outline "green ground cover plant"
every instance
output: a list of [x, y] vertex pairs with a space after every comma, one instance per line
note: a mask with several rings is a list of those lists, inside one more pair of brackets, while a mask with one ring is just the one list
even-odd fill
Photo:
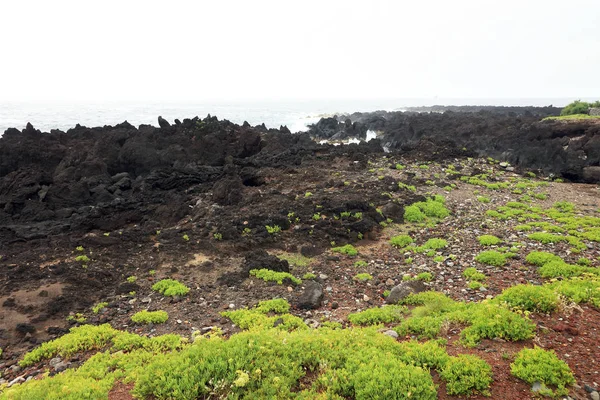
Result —
[[168, 313], [164, 311], [151, 311], [143, 310], [134, 314], [131, 319], [134, 323], [143, 324], [149, 324], [151, 323], [156, 324], [165, 323], [168, 319]]
[[[515, 360], [511, 365], [511, 373], [515, 376], [531, 384], [538, 381], [548, 387], [548, 394], [564, 395], [568, 394], [568, 387], [576, 382], [569, 367], [564, 361], [560, 360], [554, 351], [550, 350], [546, 350], [536, 347], [533, 349], [524, 349], [519, 352]], [[554, 391], [550, 388], [555, 388]]]
[[249, 271], [250, 275], [263, 280], [266, 282], [275, 282], [281, 285], [286, 279], [296, 284], [301, 284], [302, 281], [294, 276], [290, 273], [286, 272], [279, 272], [262, 268], [264, 269], [254, 269]]
[[402, 303], [418, 306], [411, 311], [410, 316], [403, 320], [395, 329], [400, 335], [414, 334], [422, 338], [435, 338], [441, 333], [442, 328], [454, 324], [462, 324], [467, 325], [461, 332], [461, 341], [465, 346], [474, 347], [482, 338], [500, 338], [513, 341], [532, 338], [535, 331], [535, 324], [522, 314], [514, 312], [501, 304], [492, 302], [468, 303], [454, 301], [442, 293], [429, 291], [411, 295], [404, 299]]
[[360, 312], [349, 314], [347, 319], [354, 325], [359, 325], [363, 326], [383, 324], [401, 321], [404, 314], [408, 312], [407, 306], [387, 305], [382, 307], [370, 308]]
[[352, 257], [358, 255], [358, 251], [353, 245], [349, 244], [339, 247], [335, 247], [331, 249], [332, 252], [337, 253], [344, 254]]
[[496, 245], [503, 242], [502, 241], [502, 240], [495, 236], [491, 235], [483, 235], [478, 237], [478, 240], [481, 245], [487, 246]]
[[173, 296], [183, 296], [187, 294], [190, 290], [187, 286], [176, 280], [170, 279], [164, 279], [159, 281], [152, 286], [152, 289], [166, 296], [172, 297]]
[[506, 264], [507, 259], [506, 255], [499, 252], [495, 250], [489, 250], [479, 253], [475, 258], [475, 260], [481, 263], [486, 265], [499, 266]]

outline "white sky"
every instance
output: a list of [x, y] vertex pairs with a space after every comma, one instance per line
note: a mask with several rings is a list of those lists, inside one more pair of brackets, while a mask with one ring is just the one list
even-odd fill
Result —
[[285, 99], [457, 97], [501, 98], [600, 97], [600, 0], [508, 0], [352, 1], [304, 0], [252, 1], [56, 0], [52, 1], [0, 0], [0, 100], [130, 100]]

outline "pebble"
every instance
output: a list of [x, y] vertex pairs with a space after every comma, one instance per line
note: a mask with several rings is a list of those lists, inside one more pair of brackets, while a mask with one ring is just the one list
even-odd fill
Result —
[[182, 320], [178, 319], [176, 322], [179, 324], [183, 323], [182, 322]]
[[365, 294], [364, 296], [363, 294], [363, 299], [366, 303], [367, 302], [371, 299], [370, 298], [369, 296]]
[[228, 307], [230, 308], [228, 309], [234, 309], [235, 308], [235, 304], [231, 303], [230, 303]]
[[598, 391], [594, 391], [590, 393], [590, 398], [593, 400], [600, 400], [600, 395]]
[[324, 274], [320, 273], [322, 274], [319, 274], [319, 278], [323, 280], [324, 280], [328, 279], [328, 275]]
[[383, 332], [383, 334], [391, 337], [395, 339], [397, 339], [399, 336], [397, 332], [393, 330], [387, 330]]
[[153, 300], [149, 297], [145, 297], [140, 300], [143, 303], [149, 303]]

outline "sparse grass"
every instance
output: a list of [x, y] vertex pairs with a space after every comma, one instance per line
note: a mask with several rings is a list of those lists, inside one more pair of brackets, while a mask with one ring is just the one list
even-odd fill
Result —
[[107, 302], [102, 302], [98, 303], [92, 307], [92, 311], [94, 314], [98, 314], [101, 311], [108, 306], [109, 303]]
[[544, 118], [542, 121], [553, 120], [560, 120], [564, 121], [573, 120], [597, 119], [599, 120], [600, 116], [592, 116], [588, 114], [572, 114], [574, 115], [556, 116], [552, 116]]
[[491, 202], [490, 198], [486, 196], [477, 196], [477, 202], [478, 200], [481, 204], [482, 203], [486, 204]]
[[302, 254], [296, 253], [283, 253], [276, 255], [279, 259], [288, 261], [288, 263], [294, 267], [305, 268], [309, 266], [313, 261], [311, 258], [303, 256]]

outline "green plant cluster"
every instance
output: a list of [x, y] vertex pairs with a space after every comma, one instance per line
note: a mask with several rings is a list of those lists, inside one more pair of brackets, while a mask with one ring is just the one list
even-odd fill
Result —
[[482, 235], [478, 237], [478, 240], [481, 245], [487, 246], [496, 245], [502, 243], [502, 240], [497, 237], [493, 235]]
[[446, 328], [452, 324], [467, 325], [461, 332], [461, 341], [465, 346], [474, 347], [482, 338], [500, 338], [513, 341], [528, 339], [534, 336], [535, 326], [526, 316], [512, 311], [501, 304], [492, 302], [468, 303], [454, 301], [441, 293], [432, 291], [410, 295], [403, 300], [404, 304], [418, 305], [411, 312], [411, 316], [403, 320], [395, 329], [401, 335], [415, 334], [422, 338], [433, 338], [441, 334], [442, 328]]
[[479, 253], [475, 258], [475, 260], [483, 264], [487, 265], [498, 266], [502, 266], [506, 263], [507, 259], [507, 255], [499, 252], [495, 250], [490, 250]]
[[405, 208], [404, 216], [404, 220], [408, 222], [419, 223], [428, 221], [432, 218], [434, 222], [443, 219], [450, 215], [450, 211], [445, 206], [445, 199], [442, 195], [437, 195], [432, 198], [428, 198], [426, 201], [413, 203]]
[[[516, 219], [521, 223], [514, 228], [519, 231], [537, 231], [529, 234], [528, 237], [544, 244], [567, 243], [571, 246], [571, 251], [577, 253], [586, 249], [585, 240], [600, 242], [600, 217], [576, 215], [574, 204], [569, 202], [556, 202], [552, 207], [545, 209], [535, 206], [529, 206], [522, 203], [511, 202], [495, 210], [487, 210], [486, 215], [502, 220]], [[544, 218], [548, 220], [539, 221]]]
[[249, 271], [250, 275], [263, 280], [266, 282], [275, 282], [281, 285], [287, 279], [293, 283], [297, 284], [301, 284], [303, 282], [298, 278], [287, 272], [280, 272], [267, 269], [262, 269], [254, 269]]
[[528, 311], [534, 311], [548, 313], [557, 309], [559, 304], [559, 299], [557, 294], [551, 289], [545, 286], [526, 284], [521, 284], [506, 289], [498, 296], [494, 299], [495, 301], [504, 302], [511, 307], [517, 308]]
[[401, 321], [404, 314], [408, 312], [407, 306], [389, 305], [380, 307], [370, 308], [360, 312], [349, 314], [347, 319], [354, 325], [360, 325], [365, 326], [383, 324]]
[[567, 116], [581, 114], [588, 114], [590, 108], [595, 107], [600, 107], [600, 101], [598, 101], [591, 103], [579, 100], [576, 100], [570, 103], [561, 110], [561, 116]]
[[360, 274], [356, 274], [353, 278], [353, 280], [361, 282], [364, 282], [369, 281], [373, 279], [372, 275], [371, 275], [367, 273], [358, 273]]
[[[223, 313], [236, 322], [246, 321], [250, 330], [233, 335], [226, 340], [218, 336], [202, 337], [190, 344], [183, 344], [180, 337], [169, 335], [149, 339], [130, 333], [117, 331], [107, 325], [73, 328], [69, 334], [43, 345], [26, 356], [27, 360], [46, 358], [59, 354], [63, 356], [106, 348], [85, 361], [80, 368], [68, 370], [64, 373], [12, 386], [0, 395], [2, 399], [21, 400], [64, 399], [104, 399], [117, 381], [133, 383], [133, 395], [140, 398], [170, 399], [223, 398], [253, 398], [340, 399], [345, 398], [368, 399], [437, 399], [437, 389], [429, 372], [429, 368], [437, 370], [447, 386], [449, 394], [468, 394], [479, 391], [485, 394], [491, 381], [488, 364], [472, 356], [448, 356], [442, 343], [409, 341], [400, 343], [372, 328], [339, 329], [340, 325], [312, 330], [299, 321], [296, 326], [290, 326], [289, 314], [279, 314], [269, 317], [267, 313], [282, 312], [287, 308], [281, 300], [260, 303], [253, 310], [239, 310]], [[302, 379], [310, 374], [316, 379]]]
[[[533, 349], [524, 349], [519, 352], [515, 360], [511, 365], [511, 373], [515, 376], [531, 384], [535, 382], [540, 382], [546, 386], [548, 392], [541, 394], [554, 395], [564, 395], [568, 394], [568, 386], [573, 385], [575, 381], [574, 377], [569, 367], [564, 361], [560, 360], [554, 351], [550, 350], [546, 350], [536, 347]], [[555, 388], [554, 392], [551, 387]]]
[[165, 323], [168, 319], [168, 312], [160, 310], [158, 311], [152, 311], [142, 310], [132, 315], [131, 319], [134, 323], [141, 324], [158, 324]]
[[337, 253], [344, 254], [352, 257], [358, 255], [358, 251], [353, 245], [349, 244], [339, 247], [335, 247], [331, 249], [332, 252]]
[[187, 286], [176, 280], [170, 279], [164, 279], [159, 281], [152, 286], [152, 289], [166, 296], [172, 297], [173, 296], [183, 296], [187, 294], [190, 290]]
[[398, 235], [393, 237], [389, 240], [391, 245], [400, 249], [404, 248], [413, 243], [414, 241], [409, 235], [403, 234], [402, 235]]
[[564, 261], [558, 256], [547, 252], [537, 251], [533, 251], [526, 256], [526, 261], [539, 267], [538, 272], [543, 278], [568, 278], [585, 275], [586, 274], [600, 276], [600, 268], [586, 266], [574, 264], [569, 264]]
[[300, 267], [302, 268], [307, 267], [311, 264], [313, 260], [311, 258], [303, 256], [302, 254], [296, 253], [283, 253], [276, 255], [279, 259], [288, 261], [289, 264], [295, 267]]

